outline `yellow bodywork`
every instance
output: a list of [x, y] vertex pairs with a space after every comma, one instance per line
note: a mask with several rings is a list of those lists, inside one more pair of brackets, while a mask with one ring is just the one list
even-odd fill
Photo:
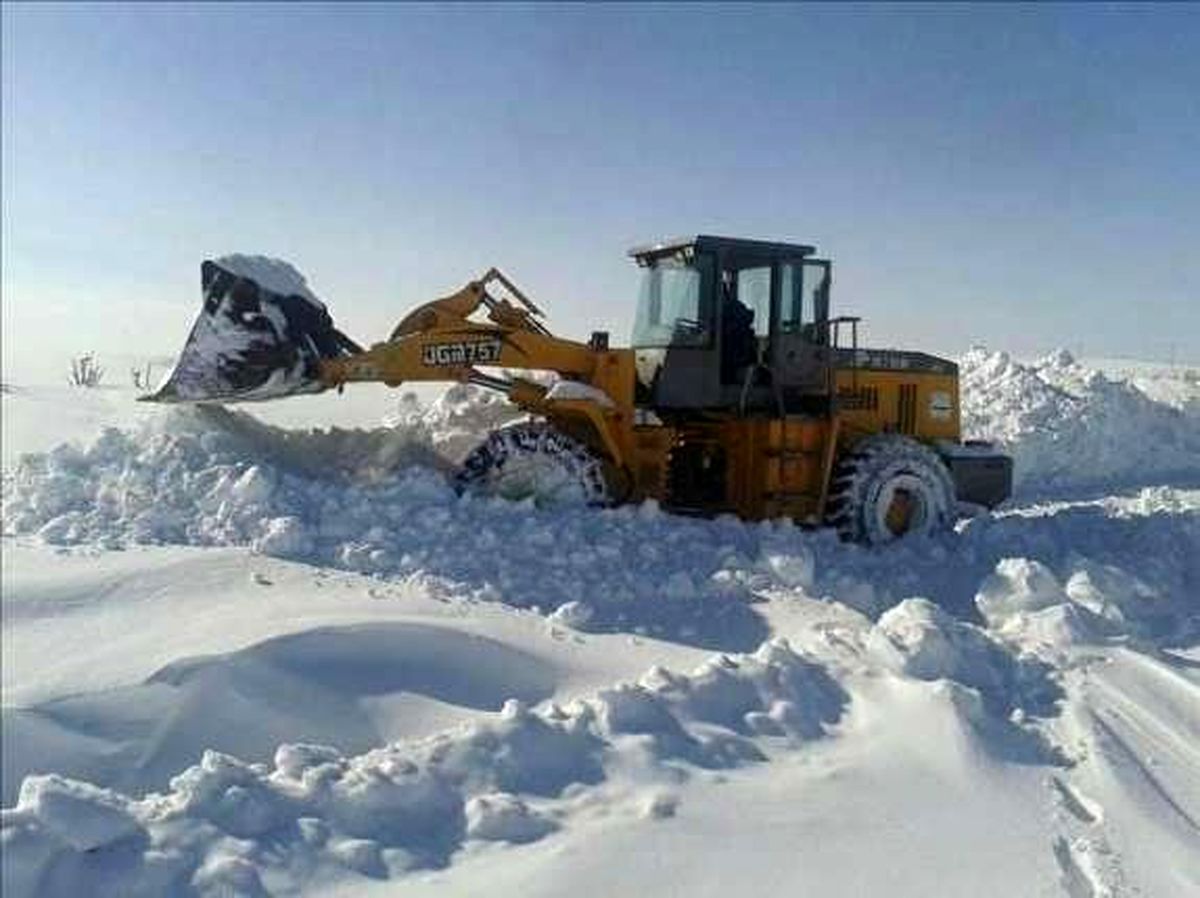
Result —
[[[392, 386], [411, 381], [487, 381], [482, 369], [553, 371], [565, 379], [585, 384], [600, 393], [556, 398], [545, 386], [523, 377], [504, 382], [511, 401], [529, 413], [545, 417], [559, 429], [585, 443], [604, 460], [611, 492], [618, 501], [671, 500], [671, 461], [679, 452], [711, 453], [724, 467], [724, 496], [696, 511], [711, 513], [727, 511], [749, 519], [784, 516], [815, 524], [822, 519], [835, 460], [863, 437], [880, 432], [905, 433], [925, 442], [959, 439], [958, 383], [955, 374], [856, 367], [832, 371], [834, 398], [827, 413], [778, 417], [703, 412], [681, 425], [640, 420], [634, 397], [636, 376], [633, 350], [601, 348], [552, 336], [539, 321], [541, 312], [500, 272], [494, 269], [454, 294], [421, 306], [402, 320], [389, 338], [361, 353], [322, 362], [320, 378], [330, 388], [356, 381], [379, 381]], [[494, 281], [503, 284], [518, 302], [493, 298], [486, 289]], [[470, 320], [483, 307], [485, 320]]]

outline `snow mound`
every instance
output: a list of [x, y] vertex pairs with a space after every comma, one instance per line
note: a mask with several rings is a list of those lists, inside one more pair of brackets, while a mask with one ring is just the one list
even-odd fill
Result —
[[977, 691], [986, 706], [1000, 714], [1019, 709], [1035, 713], [1049, 713], [1059, 692], [1048, 676], [1049, 666], [1032, 658], [1017, 656], [981, 628], [955, 619], [929, 600], [914, 598], [901, 602], [881, 616], [871, 634], [871, 641], [878, 655], [895, 670], [920, 680], [950, 680]]
[[[533, 703], [549, 697], [555, 686], [554, 671], [546, 662], [499, 642], [445, 628], [396, 622], [375, 622], [337, 627], [319, 627], [275, 637], [227, 654], [181, 659], [161, 668], [142, 683], [52, 700], [35, 706], [3, 709], [3, 802], [11, 803], [22, 780], [30, 774], [51, 771], [134, 794], [167, 787], [172, 774], [196, 762], [207, 748], [255, 762], [270, 759], [279, 744], [302, 740], [326, 742], [344, 753], [362, 752], [403, 735], [407, 719], [426, 707], [442, 716], [462, 717], [472, 711], [497, 712], [510, 697]], [[389, 711], [388, 698], [406, 699]]]
[[771, 642], [751, 656], [722, 656], [690, 676], [655, 669], [642, 681], [602, 692], [595, 697], [538, 711], [510, 699], [497, 716], [419, 741], [399, 742], [349, 758], [328, 747], [300, 744], [280, 745], [271, 764], [250, 764], [214, 750], [170, 781], [169, 790], [137, 799], [53, 775], [26, 778], [16, 807], [2, 812], [6, 896], [66, 895], [72, 884], [87, 882], [93, 896], [163, 894], [193, 889], [200, 894], [261, 893], [268, 882], [277, 888], [318, 875], [388, 877], [412, 870], [444, 867], [459, 848], [472, 841], [530, 842], [558, 829], [580, 790], [612, 780], [626, 781], [646, 804], [637, 783], [678, 782], [689, 764], [710, 768], [731, 768], [765, 759], [763, 739], [794, 746], [821, 736], [839, 719], [849, 698], [820, 665], [781, 642]]
[[957, 532], [933, 540], [907, 541], [882, 549], [839, 544], [825, 533], [813, 534], [808, 543], [818, 563], [807, 593], [827, 596], [875, 618], [908, 597], [924, 597], [958, 619], [986, 624], [996, 632], [1044, 610], [1043, 624], [1069, 601], [1072, 626], [1081, 640], [1122, 634], [1182, 645], [1200, 633], [1200, 595], [1193, 584], [1200, 582], [1200, 491], [1157, 487], [1097, 500], [1037, 503], [962, 522]]
[[1168, 482], [1179, 479], [1194, 482], [1200, 479], [1200, 417], [1163, 402], [1156, 402], [1128, 381], [1116, 381], [1079, 363], [1063, 349], [1033, 364], [1021, 364], [1005, 353], [976, 348], [960, 359], [963, 435], [997, 442], [1014, 456], [1016, 489], [1043, 492]]

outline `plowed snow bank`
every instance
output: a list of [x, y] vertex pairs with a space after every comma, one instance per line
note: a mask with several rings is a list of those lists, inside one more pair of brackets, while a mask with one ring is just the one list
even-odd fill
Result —
[[[701, 520], [664, 515], [651, 503], [638, 508], [541, 512], [519, 503], [456, 497], [442, 474], [445, 447], [512, 414], [511, 407], [458, 388], [429, 409], [409, 403], [393, 428], [299, 432], [276, 429], [240, 412], [204, 407], [171, 410], [136, 432], [109, 429], [86, 450], [67, 445], [23, 459], [4, 481], [4, 532], [36, 535], [49, 544], [119, 546], [131, 543], [245, 546], [266, 554], [385, 576], [420, 573], [450, 580], [473, 596], [556, 613], [563, 623], [596, 630], [631, 629], [727, 650], [749, 651], [766, 636], [766, 627], [751, 605], [756, 595], [770, 590], [825, 589], [874, 615], [910, 595], [924, 595], [967, 614], [975, 586], [1003, 557], [1031, 557], [1051, 566], [1063, 583], [1085, 574], [1119, 596], [1106, 602], [1139, 620], [1156, 619], [1155, 631], [1187, 621], [1196, 571], [1197, 524], [1194, 503], [1173, 489], [1149, 490], [1110, 509], [1102, 504], [1048, 505], [1021, 515], [973, 521], [960, 534], [868, 554], [839, 544], [828, 533], [808, 534], [784, 522], [748, 524], [731, 519]], [[1132, 474], [1131, 458], [1143, 458], [1142, 471], [1197, 468], [1191, 419], [1101, 375], [1083, 373], [1063, 359], [1034, 370], [1000, 355], [978, 355], [963, 368], [966, 383], [985, 383], [994, 400], [985, 419], [978, 397], [967, 412], [975, 431], [1010, 441], [1028, 483], [1080, 482], [1098, 471]], [[1087, 387], [1074, 399], [1045, 379], [1049, 370], [1060, 383], [1075, 378]], [[957, 559], [949, 575], [944, 568], [947, 552]], [[1152, 424], [1167, 436], [1147, 440]]]
[[1075, 361], [1069, 353], [1060, 350], [1033, 364], [1021, 364], [1005, 353], [975, 349], [961, 359], [962, 425], [965, 436], [996, 440], [1014, 456], [1017, 491], [1054, 491], [1150, 484], [1182, 480], [1192, 484], [1200, 480], [1200, 418], [1189, 405], [1180, 407], [1152, 399], [1128, 381], [1114, 380]]

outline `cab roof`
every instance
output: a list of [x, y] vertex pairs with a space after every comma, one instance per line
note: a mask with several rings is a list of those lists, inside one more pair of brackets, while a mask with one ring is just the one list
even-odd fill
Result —
[[638, 246], [629, 250], [628, 255], [640, 261], [674, 253], [691, 246], [697, 252], [716, 252], [725, 251], [737, 254], [768, 256], [778, 258], [799, 258], [813, 255], [817, 249], [810, 245], [708, 235], [696, 235], [672, 238], [657, 243]]

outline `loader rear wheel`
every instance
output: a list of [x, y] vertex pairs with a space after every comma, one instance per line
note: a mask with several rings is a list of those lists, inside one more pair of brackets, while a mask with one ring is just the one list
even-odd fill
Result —
[[945, 465], [932, 449], [910, 438], [894, 434], [879, 434], [860, 441], [837, 464], [831, 485], [827, 519], [845, 539], [880, 545], [909, 535], [926, 535], [950, 529], [954, 522], [955, 507], [953, 482]]
[[611, 504], [611, 496], [602, 461], [585, 444], [543, 422], [521, 422], [492, 431], [485, 441], [468, 454], [454, 480], [459, 493], [472, 493], [497, 496], [515, 501], [531, 499], [540, 507], [556, 507], [582, 505], [601, 506]]

